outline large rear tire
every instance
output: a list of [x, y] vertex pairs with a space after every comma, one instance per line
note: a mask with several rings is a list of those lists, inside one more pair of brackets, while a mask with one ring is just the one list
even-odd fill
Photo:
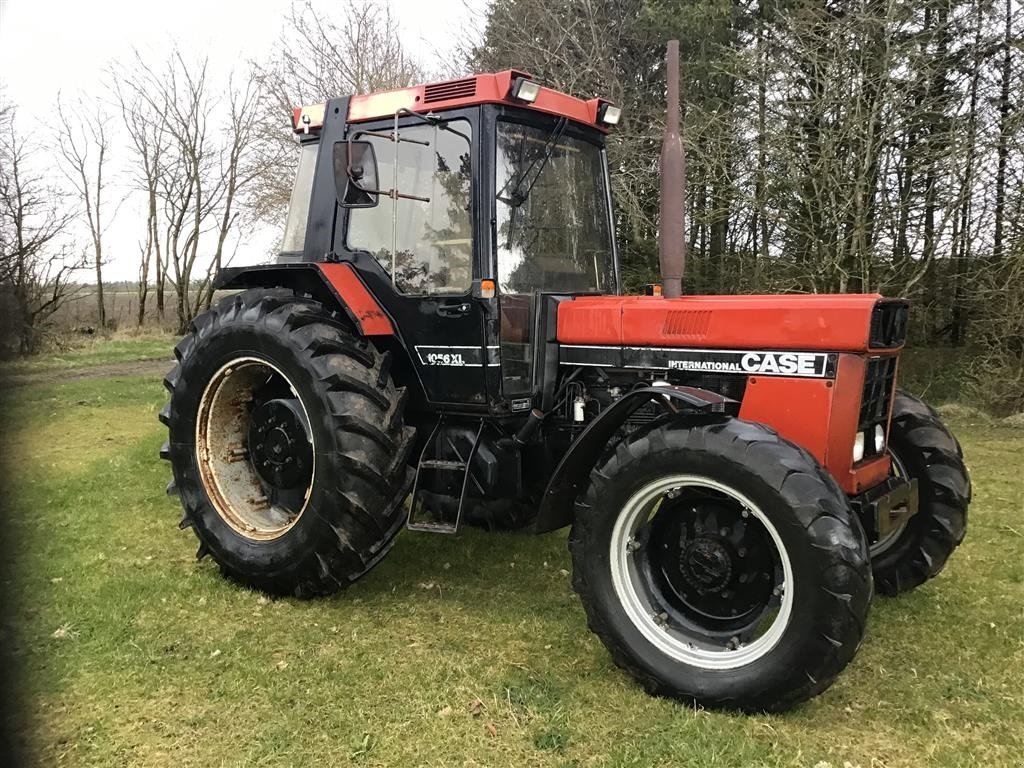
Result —
[[736, 420], [689, 422], [680, 419], [657, 423], [627, 436], [591, 475], [590, 485], [577, 508], [569, 543], [574, 569], [574, 585], [583, 602], [590, 626], [610, 651], [615, 662], [642, 683], [650, 692], [712, 706], [754, 711], [781, 711], [824, 690], [852, 659], [863, 636], [873, 588], [864, 532], [834, 480], [807, 452], [762, 425]]
[[366, 573], [386, 555], [404, 522], [403, 502], [414, 476], [407, 460], [415, 431], [403, 425], [404, 391], [394, 387], [388, 372], [388, 357], [351, 333], [342, 318], [315, 301], [278, 289], [248, 291], [226, 298], [193, 321], [190, 332], [175, 348], [178, 363], [164, 380], [171, 399], [159, 416], [170, 432], [161, 455], [172, 462], [174, 482], [185, 512], [180, 527], [191, 527], [200, 541], [197, 558], [209, 553], [228, 577], [269, 593], [305, 597], [335, 592]]
[[889, 448], [895, 474], [917, 479], [919, 502], [917, 513], [886, 537], [871, 545], [872, 565], [876, 587], [880, 593], [891, 596], [911, 590], [937, 575], [965, 536], [968, 506], [971, 498], [971, 485], [960, 445], [933, 410], [920, 400], [898, 390], [894, 399], [889, 438]]

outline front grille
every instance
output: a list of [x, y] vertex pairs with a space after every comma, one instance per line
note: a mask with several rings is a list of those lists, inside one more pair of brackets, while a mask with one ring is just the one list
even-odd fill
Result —
[[887, 349], [896, 348], [903, 345], [906, 339], [909, 317], [909, 303], [903, 300], [888, 300], [884, 299], [877, 302], [872, 310], [869, 339], [869, 346], [873, 349]]
[[471, 78], [432, 84], [424, 86], [424, 102], [429, 103], [452, 99], [473, 97], [476, 93], [476, 78]]
[[879, 423], [884, 427], [887, 423], [895, 380], [897, 357], [877, 357], [868, 359], [860, 411], [858, 429], [862, 431], [871, 429]]

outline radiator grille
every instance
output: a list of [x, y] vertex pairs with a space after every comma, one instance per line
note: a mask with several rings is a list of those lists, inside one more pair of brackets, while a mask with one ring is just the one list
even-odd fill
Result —
[[880, 300], [874, 307], [871, 317], [869, 341], [870, 348], [877, 349], [897, 348], [905, 343], [909, 320], [909, 304], [902, 300]]
[[868, 360], [858, 426], [860, 430], [867, 430], [878, 424], [886, 425], [894, 386], [897, 361], [897, 357], [876, 357]]
[[428, 103], [452, 99], [473, 97], [476, 93], [476, 78], [468, 78], [460, 80], [431, 84], [424, 86], [424, 102]]

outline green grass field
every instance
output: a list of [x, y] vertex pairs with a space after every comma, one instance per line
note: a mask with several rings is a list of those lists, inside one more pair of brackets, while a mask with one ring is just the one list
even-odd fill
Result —
[[85, 337], [76, 340], [73, 346], [67, 350], [31, 358], [0, 362], [0, 376], [12, 376], [33, 375], [61, 371], [79, 371], [97, 366], [153, 360], [172, 360], [171, 351], [176, 339], [168, 334], [155, 331], [139, 337], [123, 336], [108, 339], [101, 337]]
[[4, 448], [11, 486], [5, 535], [17, 578], [1, 641], [13, 652], [24, 700], [21, 734], [41, 766], [246, 766], [813, 766], [1021, 765], [1024, 742], [1024, 429], [955, 423], [974, 477], [975, 499], [968, 538], [939, 578], [904, 598], [875, 601], [864, 646], [850, 667], [824, 695], [785, 715], [752, 717], [708, 712], [649, 697], [620, 672], [588, 629], [571, 587], [564, 532], [540, 537], [462, 532], [455, 537], [405, 533], [382, 565], [344, 594], [316, 601], [272, 600], [224, 581], [209, 560], [196, 564], [194, 535], [177, 530], [178, 502], [163, 495], [170, 468], [156, 457], [165, 432], [155, 417], [166, 396], [158, 379], [119, 377], [59, 381], [16, 387], [7, 406]]

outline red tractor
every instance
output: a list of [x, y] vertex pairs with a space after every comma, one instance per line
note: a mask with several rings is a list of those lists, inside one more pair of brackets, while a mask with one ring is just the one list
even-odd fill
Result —
[[908, 303], [875, 295], [682, 296], [682, 159], [678, 135], [677, 68], [670, 53], [668, 130], [663, 155], [662, 295], [622, 295], [605, 142], [620, 110], [603, 99], [582, 100], [542, 86], [522, 72], [507, 71], [326, 102], [294, 110], [300, 157], [280, 258], [270, 265], [222, 270], [217, 287], [236, 291], [197, 318], [175, 350], [178, 363], [165, 379], [171, 400], [160, 415], [170, 434], [161, 456], [170, 460], [187, 527], [229, 578], [269, 593], [307, 597], [343, 589], [383, 559], [401, 529], [454, 534], [460, 524], [550, 532], [568, 526], [574, 583], [592, 628], [619, 664], [653, 693], [743, 710], [781, 710], [822, 692], [851, 660], [863, 636], [872, 592], [903, 593], [937, 574], [964, 536], [971, 488], [958, 443], [927, 405], [895, 388], [898, 360], [907, 333]]

